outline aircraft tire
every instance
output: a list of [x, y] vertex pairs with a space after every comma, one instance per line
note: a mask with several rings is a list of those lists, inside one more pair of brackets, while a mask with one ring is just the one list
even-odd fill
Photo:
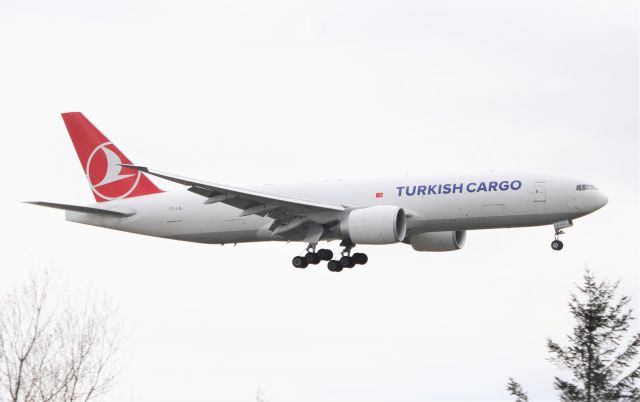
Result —
[[340, 263], [342, 267], [347, 268], [353, 268], [356, 264], [356, 263], [353, 257], [348, 256], [344, 256], [340, 259]]
[[309, 265], [308, 264], [305, 258], [300, 256], [297, 256], [293, 258], [292, 263], [295, 268], [299, 268], [303, 269], [307, 267]]
[[335, 260], [330, 260], [327, 265], [329, 270], [332, 272], [338, 272], [342, 271], [343, 268], [339, 261]]
[[362, 253], [355, 253], [352, 257], [356, 264], [363, 265], [367, 263], [368, 261], [368, 257], [366, 254]]
[[328, 261], [332, 260], [333, 256], [333, 252], [331, 250], [327, 249], [319, 249], [317, 253], [320, 257], [320, 259], [324, 261]]
[[318, 264], [321, 260], [319, 253], [308, 252], [305, 256], [305, 259], [308, 264], [312, 264], [314, 265]]
[[563, 242], [559, 240], [554, 240], [551, 244], [552, 249], [558, 251], [562, 250], [563, 248]]

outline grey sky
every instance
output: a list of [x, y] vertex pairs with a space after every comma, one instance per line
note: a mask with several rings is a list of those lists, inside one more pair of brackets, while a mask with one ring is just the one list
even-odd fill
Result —
[[[640, 300], [638, 236], [638, 13], [636, 1], [323, 1], [319, 2], [21, 1], [0, 2], [0, 113], [3, 231], [0, 289], [22, 279], [30, 268], [53, 260], [73, 287], [89, 283], [103, 289], [117, 301], [134, 332], [124, 354], [130, 366], [109, 399], [141, 401], [248, 401], [254, 397], [256, 385], [261, 383], [272, 401], [506, 401], [506, 377], [516, 376], [536, 400], [555, 400], [552, 365], [545, 360], [545, 337], [561, 340], [570, 326], [566, 309], [568, 294], [587, 263], [600, 278], [621, 279], [623, 292]], [[60, 212], [17, 204], [24, 199], [82, 203], [93, 201], [59, 113], [81, 110], [134, 161], [180, 174], [231, 184], [386, 176], [434, 172], [521, 169], [583, 177], [603, 189], [610, 197], [609, 205], [568, 229], [562, 253], [550, 250], [551, 227], [471, 232], [464, 250], [445, 254], [417, 253], [405, 245], [363, 248], [372, 261], [365, 267], [334, 275], [323, 267], [297, 271], [290, 266], [291, 257], [305, 247], [300, 244], [260, 244], [218, 247], [174, 242], [65, 223]], [[177, 188], [158, 180], [162, 188]]]

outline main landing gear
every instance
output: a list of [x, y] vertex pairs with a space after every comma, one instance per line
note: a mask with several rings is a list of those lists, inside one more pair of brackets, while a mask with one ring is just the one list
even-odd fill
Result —
[[355, 244], [348, 240], [343, 240], [340, 245], [345, 248], [341, 253], [341, 258], [338, 260], [333, 260], [329, 261], [328, 265], [328, 269], [333, 272], [340, 272], [344, 268], [352, 268], [356, 265], [363, 265], [368, 262], [368, 258], [366, 254], [362, 253], [355, 253], [351, 256], [351, 251]]
[[316, 265], [322, 261], [330, 261], [333, 257], [333, 252], [328, 249], [321, 249], [316, 252], [316, 244], [309, 244], [307, 247], [305, 256], [297, 256], [293, 258], [292, 263], [294, 267], [299, 268], [306, 268], [309, 264]]
[[340, 259], [336, 260], [333, 259], [333, 252], [328, 249], [321, 249], [315, 252], [316, 244], [309, 244], [307, 247], [305, 256], [297, 256], [293, 258], [292, 263], [295, 268], [305, 268], [310, 264], [315, 265], [322, 261], [328, 261], [328, 270], [334, 272], [339, 272], [343, 270], [343, 268], [352, 268], [356, 265], [363, 265], [368, 262], [368, 258], [366, 254], [362, 253], [355, 253], [351, 256], [351, 251], [356, 245], [349, 241], [343, 240], [340, 245], [345, 248], [341, 253]]

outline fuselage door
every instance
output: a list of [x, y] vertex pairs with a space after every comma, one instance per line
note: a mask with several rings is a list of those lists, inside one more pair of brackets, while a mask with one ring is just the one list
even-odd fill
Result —
[[542, 202], [546, 201], [546, 182], [537, 182], [535, 183], [534, 194], [534, 198], [535, 202]]

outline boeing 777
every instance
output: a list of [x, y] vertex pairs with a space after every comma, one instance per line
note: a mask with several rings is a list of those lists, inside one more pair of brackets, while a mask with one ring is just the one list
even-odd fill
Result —
[[[405, 243], [417, 251], [451, 251], [463, 248], [467, 230], [553, 225], [555, 237], [551, 244], [553, 250], [561, 250], [564, 244], [558, 239], [565, 228], [571, 227], [574, 220], [602, 208], [608, 200], [604, 193], [588, 182], [560, 176], [535, 173], [493, 173], [481, 175], [424, 175], [394, 179], [375, 179], [351, 182], [344, 181], [238, 187], [178, 176], [134, 164], [80, 112], [61, 114], [97, 203], [85, 206], [45, 202], [29, 203], [65, 210], [69, 221], [151, 236], [193, 242], [213, 244], [271, 241], [307, 242], [306, 253], [293, 258], [293, 267], [304, 268], [327, 260], [329, 271], [337, 272], [368, 262], [366, 253], [351, 253], [355, 245], [378, 245]], [[149, 175], [184, 185], [187, 191], [163, 191], [150, 180]], [[319, 241], [340, 241], [340, 258], [335, 259], [331, 249], [317, 249]]]

